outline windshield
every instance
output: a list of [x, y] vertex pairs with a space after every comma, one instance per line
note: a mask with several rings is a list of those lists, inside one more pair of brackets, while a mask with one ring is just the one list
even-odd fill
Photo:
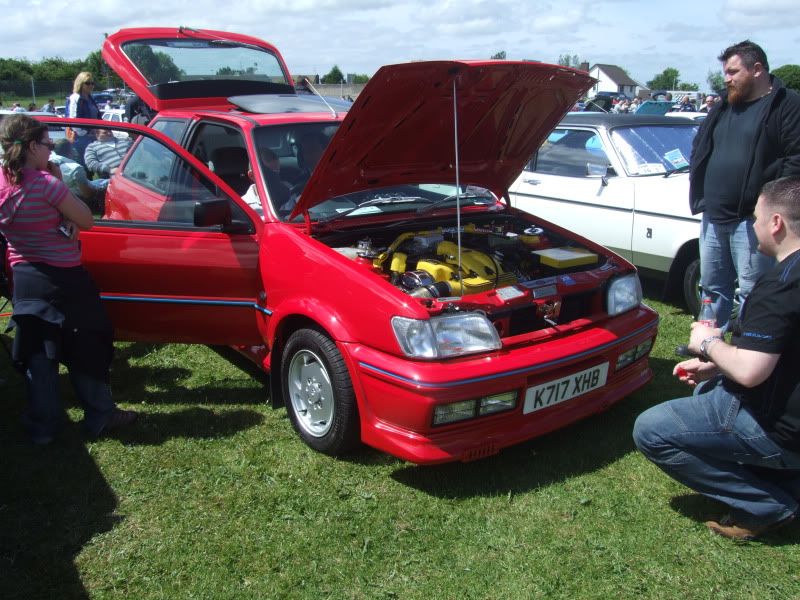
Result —
[[278, 59], [272, 52], [255, 46], [239, 44], [222, 40], [186, 39], [155, 39], [151, 40], [140, 40], [124, 44], [122, 48], [124, 52], [151, 85], [172, 82], [206, 80], [239, 80], [287, 84], [291, 83], [284, 72]]
[[[255, 129], [253, 135], [255, 145], [258, 151], [259, 171], [276, 214], [283, 220], [287, 220], [303, 191], [307, 182], [340, 124], [328, 122], [318, 123], [300, 123], [264, 126]], [[386, 213], [415, 212], [429, 212], [441, 207], [446, 208], [455, 207], [457, 195], [462, 206], [477, 205], [493, 205], [497, 202], [493, 194], [482, 187], [462, 185], [459, 192], [455, 185], [434, 183], [420, 183], [410, 185], [404, 184], [364, 190], [331, 198], [309, 209], [309, 217], [315, 221], [326, 221]], [[296, 220], [301, 221], [304, 217], [298, 216]]]
[[662, 174], [688, 167], [693, 139], [700, 125], [682, 125], [652, 125], [615, 128], [611, 133], [611, 139], [629, 175], [636, 176]]
[[328, 122], [321, 123], [298, 123], [258, 127], [254, 130], [253, 139], [258, 152], [259, 170], [276, 214], [283, 220], [287, 218], [304, 188], [312, 172], [340, 124]]

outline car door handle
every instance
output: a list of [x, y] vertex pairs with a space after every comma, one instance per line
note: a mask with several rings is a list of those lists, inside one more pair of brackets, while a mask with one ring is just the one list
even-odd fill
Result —
[[529, 179], [525, 178], [527, 179], [523, 179], [523, 182], [527, 184], [535, 185], [539, 185], [541, 182], [541, 180], [535, 179]]

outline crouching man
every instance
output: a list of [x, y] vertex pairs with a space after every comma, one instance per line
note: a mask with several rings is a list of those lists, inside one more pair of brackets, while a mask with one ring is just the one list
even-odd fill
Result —
[[778, 264], [759, 279], [741, 309], [738, 321], [733, 324], [731, 342], [726, 342], [719, 331], [693, 322], [688, 349], [709, 361], [694, 358], [678, 363], [673, 372], [680, 380], [696, 388], [694, 395], [658, 404], [638, 416], [632, 436], [640, 451], [671, 477], [702, 494], [728, 505], [732, 512], [705, 525], [715, 533], [732, 539], [751, 540], [796, 518], [800, 493], [800, 177], [792, 176], [769, 182], [763, 187], [755, 208], [755, 231], [761, 253], [777, 258]]

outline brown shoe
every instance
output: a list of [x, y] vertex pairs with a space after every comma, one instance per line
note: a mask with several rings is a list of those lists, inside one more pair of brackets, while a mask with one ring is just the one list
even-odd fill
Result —
[[791, 515], [774, 523], [763, 525], [749, 525], [737, 524], [729, 514], [724, 516], [718, 521], [708, 521], [704, 523], [711, 531], [721, 536], [738, 541], [750, 541], [756, 539], [764, 534], [789, 524], [795, 519], [796, 514]]
[[138, 413], [134, 411], [115, 408], [109, 417], [102, 429], [101, 434], [109, 431], [130, 425], [138, 418]]

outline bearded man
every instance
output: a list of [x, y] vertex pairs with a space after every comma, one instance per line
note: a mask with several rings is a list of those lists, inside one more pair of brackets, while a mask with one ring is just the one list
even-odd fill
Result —
[[699, 238], [702, 292], [712, 300], [719, 327], [726, 327], [732, 311], [737, 280], [742, 299], [747, 296], [758, 278], [773, 265], [774, 259], [757, 252], [757, 242], [753, 229], [753, 213], [759, 192], [764, 183], [786, 176], [800, 174], [800, 95], [786, 88], [778, 78], [770, 74], [767, 57], [763, 49], [748, 39], [724, 50], [718, 58], [722, 63], [727, 94], [711, 108], [694, 140], [690, 166], [690, 207], [693, 214], [703, 213]]

